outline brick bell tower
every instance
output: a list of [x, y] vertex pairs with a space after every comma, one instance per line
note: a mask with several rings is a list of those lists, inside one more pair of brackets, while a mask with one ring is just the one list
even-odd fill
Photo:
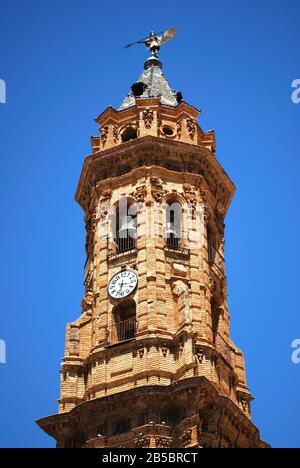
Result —
[[243, 354], [230, 339], [224, 255], [224, 218], [236, 188], [217, 160], [214, 131], [203, 132], [197, 120], [200, 111], [183, 100], [182, 94], [171, 89], [163, 73], [158, 51], [165, 39], [152, 33], [145, 43], [152, 53], [145, 63], [143, 72], [118, 110], [108, 107], [96, 120], [100, 127], [100, 136], [92, 138], [92, 154], [85, 159], [75, 199], [84, 210], [87, 234], [84, 282], [85, 290], [80, 318], [67, 326], [65, 353], [61, 371], [61, 394], [59, 402], [59, 413], [39, 420], [39, 426], [57, 440], [57, 447], [168, 447], [266, 447], [250, 418], [250, 403], [252, 398], [246, 383]]

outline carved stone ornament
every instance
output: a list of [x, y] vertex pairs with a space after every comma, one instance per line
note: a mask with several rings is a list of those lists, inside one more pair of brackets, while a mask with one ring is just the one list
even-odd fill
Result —
[[203, 208], [202, 212], [203, 214], [203, 218], [204, 222], [208, 223], [207, 222], [209, 221], [210, 215], [209, 211], [206, 205], [204, 205]]
[[145, 198], [147, 194], [147, 190], [146, 185], [142, 185], [138, 187], [137, 187], [135, 192], [131, 193], [131, 196], [135, 198], [138, 204], [139, 203], [144, 203]]
[[161, 179], [157, 177], [152, 176], [151, 178], [150, 176], [150, 181], [151, 185], [157, 189], [158, 189], [162, 190], [163, 186], [163, 182], [162, 179]]
[[200, 201], [201, 203], [205, 203], [206, 205], [207, 200], [207, 196], [205, 191], [204, 190], [200, 190], [199, 193], [200, 197]]
[[186, 430], [180, 437], [180, 441], [181, 445], [188, 445], [191, 441], [192, 430], [190, 429], [188, 430]]
[[154, 115], [153, 110], [152, 110], [148, 108], [143, 111], [143, 118], [146, 128], [150, 129], [152, 125], [152, 123], [154, 119]]
[[110, 200], [112, 193], [112, 191], [111, 190], [107, 190], [103, 192], [102, 192], [100, 196], [100, 202], [102, 203], [106, 201]]
[[197, 204], [197, 195], [194, 189], [195, 188], [188, 184], [184, 184], [183, 187], [183, 195], [188, 204], [192, 214], [194, 216], [196, 210]]
[[147, 448], [150, 446], [150, 442], [151, 438], [148, 436], [140, 436], [136, 438], [135, 437], [134, 442], [136, 447], [139, 448]]
[[164, 194], [165, 196], [165, 191], [161, 190], [152, 190], [152, 196], [157, 203], [160, 204], [163, 202]]
[[181, 340], [178, 345], [179, 356], [180, 355], [183, 353], [184, 348], [184, 344]]
[[182, 132], [182, 120], [178, 120], [180, 121], [177, 121], [177, 134], [179, 139], [181, 138]]
[[197, 361], [201, 364], [203, 361], [205, 357], [205, 355], [204, 351], [199, 349], [198, 351], [197, 349], [196, 355]]
[[119, 130], [117, 125], [113, 125], [113, 138], [115, 143], [118, 143], [119, 139]]
[[110, 205], [106, 204], [101, 204], [99, 207], [99, 220], [103, 222], [107, 216], [109, 212]]
[[248, 410], [248, 401], [245, 399], [247, 398], [241, 397], [240, 396], [239, 401], [242, 407], [244, 412], [247, 412]]
[[196, 130], [195, 120], [191, 118], [187, 118], [189, 119], [186, 119], [186, 123], [188, 132], [191, 138], [193, 138], [195, 134]]
[[93, 303], [93, 291], [89, 290], [85, 293], [84, 300], [87, 306], [91, 306]]
[[143, 345], [140, 345], [138, 349], [138, 353], [140, 358], [142, 358], [144, 355], [145, 350]]
[[184, 192], [191, 192], [193, 189], [191, 185], [189, 184], [183, 184], [183, 188]]
[[156, 448], [170, 448], [172, 444], [172, 438], [168, 437], [158, 436], [155, 437], [155, 442]]
[[166, 357], [167, 355], [168, 348], [167, 347], [166, 343], [163, 343], [161, 348], [163, 357]]
[[109, 131], [109, 127], [110, 126], [106, 125], [102, 127], [101, 128], [101, 138], [104, 144], [106, 142], [108, 135]]

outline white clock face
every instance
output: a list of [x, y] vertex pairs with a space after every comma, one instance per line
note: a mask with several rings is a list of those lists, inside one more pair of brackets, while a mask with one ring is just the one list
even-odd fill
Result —
[[127, 271], [122, 271], [113, 276], [109, 283], [108, 287], [108, 291], [110, 296], [115, 299], [121, 299], [126, 297], [132, 293], [136, 287], [138, 282], [138, 278], [136, 273], [131, 270], [125, 270]]

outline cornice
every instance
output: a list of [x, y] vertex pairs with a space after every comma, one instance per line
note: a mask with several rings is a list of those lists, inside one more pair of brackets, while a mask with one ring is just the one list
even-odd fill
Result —
[[201, 110], [190, 104], [185, 101], [181, 101], [176, 107], [166, 105], [161, 103], [160, 97], [156, 97], [152, 98], [148, 97], [149, 98], [135, 98], [135, 105], [119, 110], [117, 110], [111, 106], [108, 107], [94, 119], [98, 124], [102, 124], [107, 118], [128, 115], [132, 114], [133, 111], [146, 106], [158, 106], [161, 110], [171, 114], [172, 115], [178, 115], [178, 112], [187, 112], [195, 118], [201, 113]]
[[[83, 200], [83, 191], [90, 193], [95, 184], [101, 180], [110, 178], [104, 175], [105, 166], [113, 168], [116, 159], [122, 158], [122, 163], [126, 161], [126, 158], [132, 162], [140, 157], [149, 158], [156, 156], [159, 150], [161, 152], [158, 167], [167, 168], [170, 163], [175, 163], [179, 167], [183, 168], [177, 172], [188, 172], [201, 175], [206, 179], [209, 185], [209, 180], [215, 179], [218, 187], [223, 186], [227, 191], [226, 211], [229, 206], [235, 191], [235, 186], [218, 161], [208, 149], [202, 146], [164, 139], [152, 136], [146, 136], [119, 145], [109, 149], [89, 155], [85, 159], [75, 198], [84, 210], [88, 210], [88, 202]], [[96, 170], [99, 174], [104, 173], [103, 178], [96, 175]], [[149, 161], [150, 166], [156, 165]], [[189, 170], [184, 170], [187, 165]], [[127, 172], [130, 173], [132, 169]]]
[[194, 389], [205, 401], [209, 405], [214, 405], [218, 407], [222, 410], [222, 415], [227, 415], [237, 420], [253, 438], [259, 441], [259, 430], [251, 421], [230, 398], [219, 393], [215, 386], [204, 376], [194, 377], [181, 380], [171, 385], [151, 385], [138, 387], [125, 391], [80, 403], [69, 412], [50, 416], [36, 421], [38, 425], [51, 435], [55, 437], [59, 428], [63, 424], [72, 424], [72, 421], [76, 421], [81, 418], [86, 414], [91, 414], [100, 410], [103, 411], [113, 405], [123, 405], [127, 401], [136, 401], [141, 395], [144, 399], [145, 395], [159, 398], [175, 396], [176, 393], [186, 390], [189, 392]]

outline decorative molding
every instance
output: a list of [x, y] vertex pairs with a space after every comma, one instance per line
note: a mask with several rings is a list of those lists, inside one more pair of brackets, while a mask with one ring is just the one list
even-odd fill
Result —
[[186, 121], [187, 129], [190, 136], [193, 139], [195, 135], [196, 129], [196, 123], [195, 119], [189, 118], [187, 118]]
[[100, 131], [101, 137], [101, 142], [102, 140], [103, 144], [105, 144], [109, 133], [109, 127], [108, 125], [104, 125], [103, 128], [102, 126]]
[[177, 133], [178, 139], [180, 139], [182, 134], [182, 126], [183, 122], [182, 120], [178, 120], [176, 124], [177, 128]]
[[133, 440], [134, 443], [137, 448], [149, 448], [151, 440], [151, 437], [149, 436], [139, 436]]
[[185, 431], [184, 431], [182, 435], [179, 438], [181, 447], [182, 446], [187, 446], [191, 441], [192, 431], [193, 430], [189, 429]]
[[171, 437], [157, 436], [155, 438], [155, 447], [158, 448], [170, 448], [172, 445], [173, 440]]
[[162, 343], [161, 349], [163, 357], [166, 357], [167, 356], [168, 348], [166, 344], [167, 343]]
[[119, 141], [119, 130], [117, 125], [113, 125], [112, 129], [113, 135], [114, 143], [118, 143]]
[[143, 118], [145, 125], [146, 128], [149, 129], [151, 128], [153, 120], [154, 120], [154, 113], [152, 109], [146, 108], [143, 112]]

